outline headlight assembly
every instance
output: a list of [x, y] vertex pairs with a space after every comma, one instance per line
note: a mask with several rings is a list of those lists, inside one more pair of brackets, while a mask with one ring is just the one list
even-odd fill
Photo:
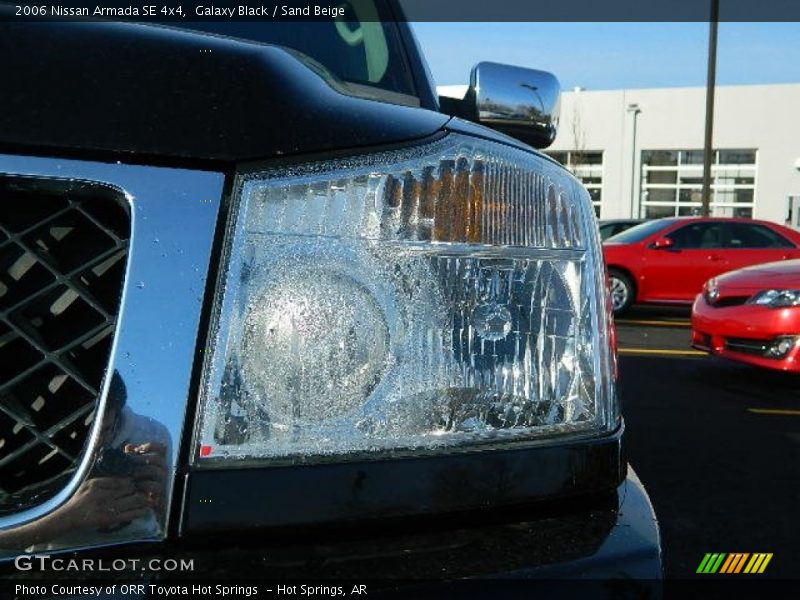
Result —
[[543, 157], [491, 142], [452, 133], [438, 142], [401, 150], [242, 175], [236, 184], [236, 207], [229, 230], [213, 328], [213, 345], [206, 362], [195, 440], [199, 465], [245, 458], [261, 464], [351, 460], [391, 455], [445, 453], [521, 442], [545, 443], [606, 433], [618, 425], [609, 341], [602, 260], [589, 196], [572, 176]]
[[752, 304], [762, 305], [774, 308], [783, 308], [787, 307], [800, 306], [800, 290], [788, 290], [770, 289], [755, 294], [748, 302]]

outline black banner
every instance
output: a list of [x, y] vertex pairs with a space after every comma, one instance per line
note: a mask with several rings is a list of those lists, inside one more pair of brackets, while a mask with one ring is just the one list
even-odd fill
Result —
[[[393, 0], [391, 14], [381, 14], [381, 19], [421, 22], [699, 22], [710, 20], [711, 0], [536, 0]], [[178, 0], [58, 0], [54, 2], [23, 0], [16, 2], [0, 1], [0, 18], [4, 20], [106, 19], [164, 23], [210, 21], [278, 22], [285, 21], [324, 21], [336, 18], [348, 18], [345, 0], [332, 0], [313, 2], [306, 0], [286, 0], [232, 3], [212, 0], [189, 2]], [[733, 22], [767, 22], [800, 21], [800, 3], [796, 0], [721, 0], [719, 20]]]
[[555, 598], [560, 600], [585, 599], [597, 600], [614, 599], [665, 599], [722, 598], [733, 600], [744, 598], [795, 598], [798, 581], [794, 580], [767, 579], [763, 576], [732, 575], [728, 576], [699, 576], [694, 579], [660, 581], [623, 579], [595, 580], [483, 579], [434, 582], [399, 580], [370, 581], [330, 580], [290, 580], [282, 581], [258, 579], [226, 580], [178, 579], [174, 581], [130, 580], [102, 578], [95, 581], [83, 580], [7, 580], [0, 582], [0, 598], [12, 598], [20, 600], [34, 600], [62, 598], [97, 598], [170, 600], [175, 599], [198, 599], [244, 600], [278, 598], [297, 598], [317, 600], [336, 598], [375, 600], [424, 599], [441, 600], [503, 599], [536, 600]]

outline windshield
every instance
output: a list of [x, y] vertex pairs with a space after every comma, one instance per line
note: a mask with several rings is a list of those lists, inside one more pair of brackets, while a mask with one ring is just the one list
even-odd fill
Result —
[[[397, 26], [385, 13], [388, 7], [373, 0], [349, 0], [341, 5], [344, 9], [343, 16], [324, 21], [236, 22], [196, 22], [179, 25], [187, 28], [252, 41], [282, 46], [296, 51], [320, 65], [338, 80], [375, 90], [416, 97], [411, 73], [406, 61]], [[348, 90], [358, 95], [358, 88]]]
[[656, 219], [658, 220], [649, 221], [635, 226], [623, 232], [609, 238], [604, 242], [623, 243], [636, 243], [645, 239], [660, 230], [664, 229], [675, 222], [675, 219]]

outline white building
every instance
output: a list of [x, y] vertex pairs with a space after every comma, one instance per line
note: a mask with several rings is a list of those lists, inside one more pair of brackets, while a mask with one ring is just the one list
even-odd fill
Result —
[[[578, 90], [562, 94], [558, 137], [546, 152], [568, 166], [583, 180], [593, 197], [600, 218], [654, 217], [698, 214], [701, 207], [702, 172], [705, 110], [705, 87], [600, 91]], [[716, 88], [713, 145], [712, 215], [753, 217], [783, 223], [790, 217], [790, 202], [794, 205], [791, 222], [800, 227], [800, 84], [722, 86]]]

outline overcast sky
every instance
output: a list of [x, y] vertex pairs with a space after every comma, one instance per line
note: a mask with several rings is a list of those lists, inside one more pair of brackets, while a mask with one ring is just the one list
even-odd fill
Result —
[[[472, 65], [482, 60], [502, 62], [551, 71], [556, 74], [565, 90], [579, 86], [589, 89], [608, 89], [705, 85], [709, 25], [705, 23], [414, 23], [413, 25], [438, 85], [467, 83]], [[717, 83], [721, 85], [771, 83], [800, 83], [800, 23], [720, 23], [719, 30]]]

